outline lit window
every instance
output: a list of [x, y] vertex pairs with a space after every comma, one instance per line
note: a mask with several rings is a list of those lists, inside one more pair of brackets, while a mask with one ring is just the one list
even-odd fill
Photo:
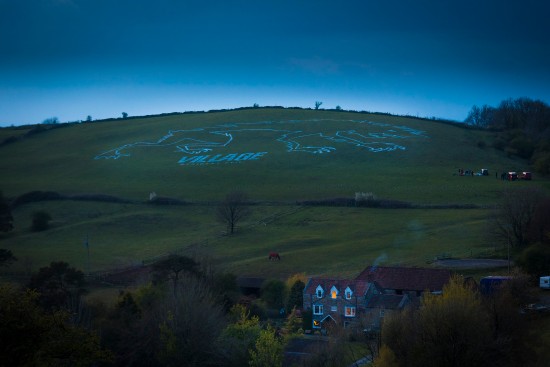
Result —
[[313, 314], [316, 315], [322, 315], [323, 313], [323, 305], [314, 305], [313, 308]]
[[321, 322], [318, 320], [313, 320], [313, 328], [321, 328]]
[[355, 307], [347, 306], [345, 308], [345, 317], [355, 317], [356, 312], [356, 308]]
[[353, 297], [352, 296], [353, 293], [349, 287], [347, 287], [345, 291], [345, 298], [349, 300]]
[[338, 291], [336, 287], [334, 285], [331, 289], [331, 290], [330, 294], [332, 299], [336, 299], [338, 295]]

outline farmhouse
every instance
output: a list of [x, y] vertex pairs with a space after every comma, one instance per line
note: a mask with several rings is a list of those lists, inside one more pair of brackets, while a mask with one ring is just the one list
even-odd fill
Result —
[[384, 317], [391, 313], [402, 309], [411, 303], [415, 303], [425, 290], [434, 293], [441, 293], [444, 285], [450, 280], [451, 271], [440, 269], [389, 267], [368, 267], [354, 279], [341, 279], [314, 277], [309, 279], [304, 289], [303, 298], [303, 309], [312, 311], [312, 329], [327, 329], [333, 323], [347, 327], [351, 326], [355, 327], [360, 326], [365, 329], [379, 328]]
[[447, 284], [451, 277], [451, 272], [446, 269], [418, 268], [392, 267], [385, 267], [369, 266], [358, 275], [356, 279], [365, 280], [369, 282], [374, 282], [382, 288], [386, 294], [405, 294], [418, 297], [426, 290], [432, 293], [441, 293], [445, 284]]

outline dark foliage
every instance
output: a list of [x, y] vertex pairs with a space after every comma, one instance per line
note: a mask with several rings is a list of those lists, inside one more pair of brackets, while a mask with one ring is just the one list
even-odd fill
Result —
[[527, 98], [503, 100], [497, 108], [486, 106], [473, 106], [465, 122], [471, 126], [492, 130], [498, 132], [492, 146], [497, 149], [502, 150], [510, 156], [515, 156], [525, 159], [529, 159], [534, 165], [535, 171], [546, 174], [550, 172], [550, 106], [539, 100], [534, 100]]
[[0, 232], [8, 232], [13, 230], [14, 226], [13, 222], [14, 222], [10, 206], [6, 199], [3, 196], [2, 192], [0, 190]]
[[63, 196], [56, 192], [50, 191], [33, 191], [21, 195], [16, 198], [15, 199], [12, 204], [12, 207], [15, 208], [21, 205], [34, 202], [53, 200], [61, 200]]
[[287, 303], [286, 308], [288, 314], [295, 308], [300, 310], [303, 306], [303, 293], [305, 286], [304, 282], [298, 279], [291, 287], [289, 294]]
[[49, 229], [49, 222], [50, 222], [52, 218], [51, 216], [48, 212], [44, 211], [35, 211], [32, 215], [32, 219], [31, 230], [36, 232], [43, 231]]
[[40, 294], [39, 301], [42, 306], [46, 309], [61, 309], [66, 308], [69, 301], [73, 301], [80, 298], [80, 296], [86, 293], [85, 285], [86, 284], [83, 272], [72, 267], [66, 262], [58, 261], [60, 262], [53, 262], [47, 267], [43, 267], [35, 274], [33, 274], [29, 283], [29, 288], [37, 290]]
[[17, 258], [13, 255], [11, 251], [6, 249], [0, 249], [0, 267], [3, 266], [7, 266], [11, 264], [12, 262], [17, 261]]

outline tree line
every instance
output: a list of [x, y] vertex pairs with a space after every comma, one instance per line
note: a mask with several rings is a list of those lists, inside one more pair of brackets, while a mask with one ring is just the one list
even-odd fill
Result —
[[492, 147], [506, 152], [509, 156], [517, 156], [524, 159], [528, 159], [536, 171], [543, 174], [550, 174], [550, 106], [543, 101], [526, 98], [504, 100], [496, 107], [486, 105], [480, 106], [474, 105], [469, 112], [465, 120], [468, 125], [496, 132]]
[[[216, 270], [209, 259], [173, 255], [153, 265], [150, 269], [150, 280], [129, 290], [121, 291], [113, 303], [86, 297], [89, 287], [83, 272], [62, 261], [54, 262], [34, 273], [26, 284], [0, 283], [0, 366], [28, 365], [127, 366], [282, 366], [283, 349], [289, 337], [303, 333], [303, 325], [295, 310], [302, 305], [302, 295], [305, 277], [298, 274], [285, 281], [274, 279], [266, 281], [261, 290], [261, 297], [247, 304], [238, 301], [242, 298], [234, 275]], [[8, 250], [0, 249], [0, 266], [7, 266], [18, 259]], [[267, 318], [268, 310], [285, 311], [274, 321]]]

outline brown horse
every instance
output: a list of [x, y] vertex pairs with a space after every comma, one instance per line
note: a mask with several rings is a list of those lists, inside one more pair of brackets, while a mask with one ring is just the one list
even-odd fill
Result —
[[270, 252], [272, 253], [269, 253], [268, 259], [271, 260], [279, 260], [281, 259], [279, 253], [275, 252]]

